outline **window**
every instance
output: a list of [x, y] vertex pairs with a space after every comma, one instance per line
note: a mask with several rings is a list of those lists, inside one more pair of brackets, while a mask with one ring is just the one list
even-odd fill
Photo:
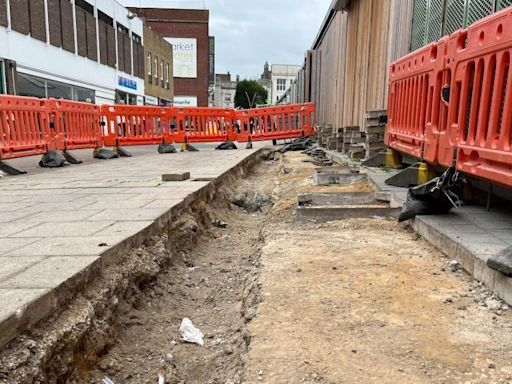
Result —
[[277, 91], [285, 91], [286, 89], [286, 79], [277, 79]]
[[154, 59], [154, 74], [156, 85], [158, 82], [158, 59], [156, 56]]
[[22, 73], [18, 73], [18, 83], [17, 81], [18, 93], [21, 96], [28, 96], [44, 98], [54, 97], [58, 99], [62, 98], [71, 100], [85, 101], [95, 103], [95, 90], [84, 88], [38, 77]]
[[147, 58], [147, 64], [148, 78], [148, 82], [151, 83], [152, 83], [152, 57], [151, 53], [148, 53]]
[[165, 83], [164, 85], [164, 62], [162, 59], [160, 62], [160, 73], [161, 87], [164, 87]]
[[166, 63], [165, 72], [165, 78], [166, 84], [165, 88], [168, 89], [170, 89], [170, 67], [169, 63]]

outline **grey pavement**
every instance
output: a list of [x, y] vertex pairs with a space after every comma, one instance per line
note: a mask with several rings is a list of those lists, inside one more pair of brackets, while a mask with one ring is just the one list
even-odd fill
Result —
[[[214, 151], [214, 144], [198, 145], [202, 151], [171, 154], [158, 154], [155, 147], [129, 148], [134, 157], [109, 160], [92, 160], [91, 151], [81, 151], [81, 156], [86, 161], [80, 165], [72, 165], [57, 169], [40, 169], [33, 166], [40, 158], [32, 157], [10, 161], [14, 164], [30, 171], [27, 175], [0, 177], [0, 346], [11, 338], [25, 326], [29, 326], [54, 311], [57, 300], [53, 292], [65, 283], [67, 287], [76, 277], [95, 273], [102, 266], [112, 261], [115, 252], [134, 245], [128, 241], [156, 223], [161, 225], [163, 218], [170, 221], [170, 211], [210, 182], [194, 180], [215, 178], [222, 175], [268, 143], [256, 143], [253, 150]], [[190, 180], [178, 182], [162, 182], [161, 174], [174, 172], [191, 172]]]

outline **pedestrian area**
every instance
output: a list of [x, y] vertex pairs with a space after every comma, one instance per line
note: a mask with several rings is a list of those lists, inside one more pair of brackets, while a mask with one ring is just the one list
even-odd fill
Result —
[[[154, 153], [108, 161], [98, 161], [80, 166], [73, 166], [0, 179], [0, 345], [10, 340], [26, 327], [45, 317], [68, 300], [76, 289], [83, 285], [126, 250], [138, 245], [156, 229], [170, 220], [171, 209], [192, 199], [195, 193], [257, 151], [256, 147], [250, 150], [216, 151], [212, 149], [163, 155]], [[190, 172], [190, 180], [163, 183], [162, 174]]]

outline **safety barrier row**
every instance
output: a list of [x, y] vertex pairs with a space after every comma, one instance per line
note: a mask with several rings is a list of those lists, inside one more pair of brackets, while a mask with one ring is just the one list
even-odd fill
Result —
[[264, 140], [286, 139], [312, 135], [315, 107], [313, 103], [242, 110], [215, 108], [195, 108], [106, 105], [100, 106], [75, 101], [0, 95], [0, 160], [46, 153], [51, 150], [68, 150], [109, 146], [120, 146], [183, 143], [235, 141], [242, 142]]
[[470, 26], [410, 54], [391, 64], [388, 100], [388, 123], [385, 140], [388, 146], [401, 152], [436, 165], [455, 166], [461, 171], [477, 177], [512, 187], [512, 73], [510, 69], [512, 50], [512, 7], [482, 19]]

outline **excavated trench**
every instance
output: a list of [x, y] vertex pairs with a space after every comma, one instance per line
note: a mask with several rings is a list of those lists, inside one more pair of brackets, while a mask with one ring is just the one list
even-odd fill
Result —
[[[258, 278], [261, 232], [268, 215], [278, 162], [273, 160], [273, 152], [263, 151], [256, 158], [239, 166], [215, 185], [178, 212], [172, 223], [140, 247], [129, 252], [116, 264], [109, 267], [81, 293], [76, 296], [67, 308], [11, 342], [0, 355], [0, 383], [100, 383], [107, 378], [116, 383], [156, 383], [160, 374], [169, 383], [241, 382], [243, 369], [243, 356], [251, 340], [245, 326], [255, 314], [258, 297]], [[179, 327], [184, 316], [190, 318], [205, 335], [205, 345], [201, 347], [180, 342]]]

